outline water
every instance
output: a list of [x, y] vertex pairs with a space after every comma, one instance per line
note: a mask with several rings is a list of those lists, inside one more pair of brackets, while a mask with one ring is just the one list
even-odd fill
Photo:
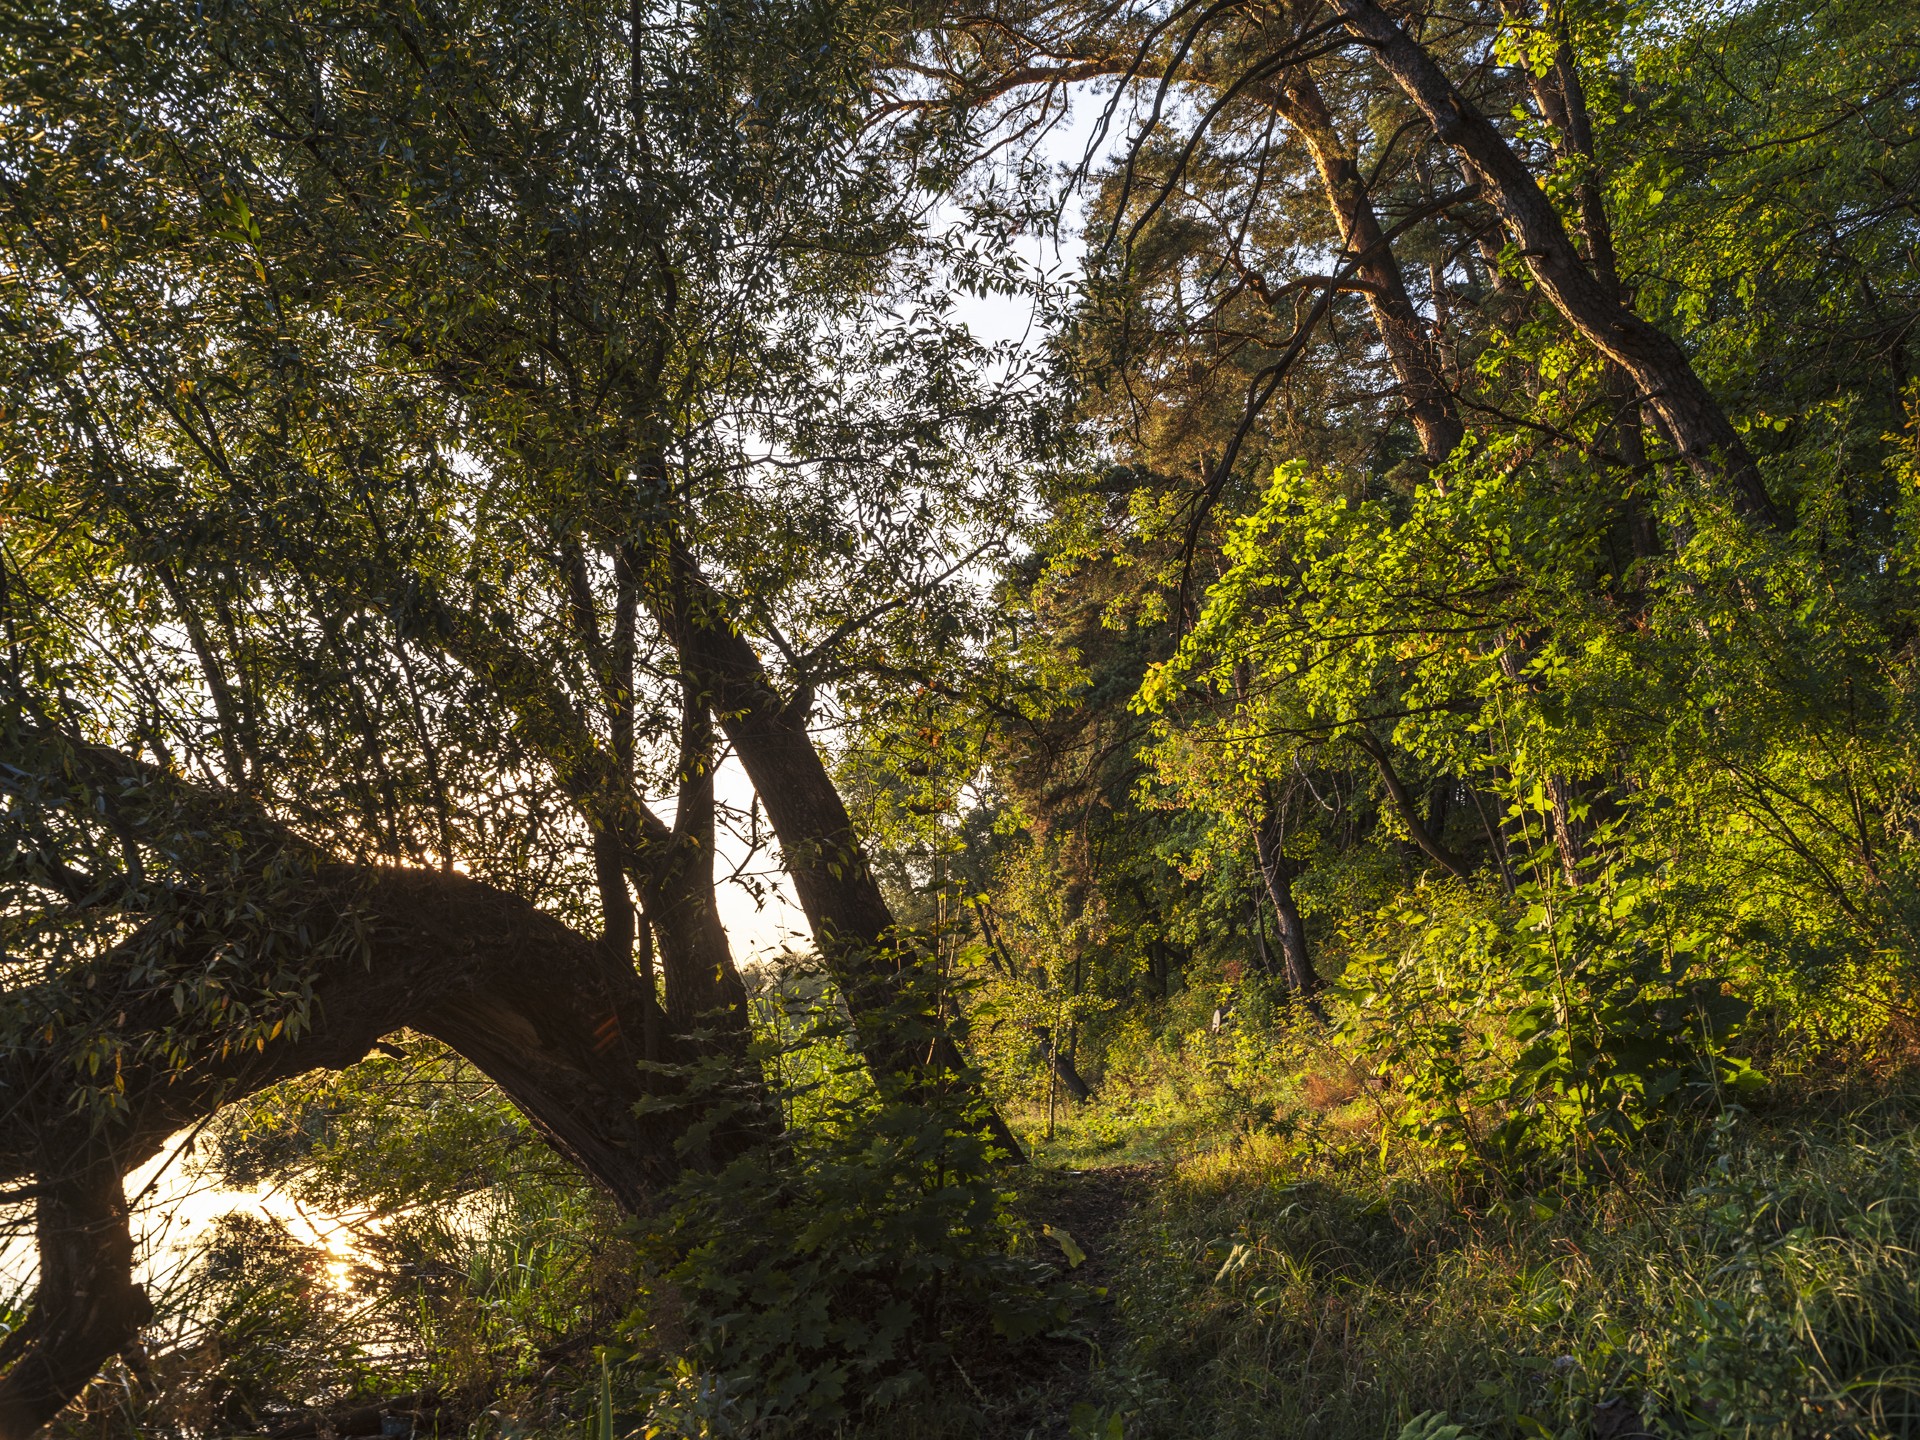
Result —
[[[127, 1178], [125, 1189], [131, 1205], [136, 1252], [136, 1279], [157, 1295], [172, 1286], [191, 1262], [210, 1226], [229, 1214], [250, 1214], [285, 1228], [296, 1240], [324, 1251], [327, 1282], [345, 1292], [355, 1265], [364, 1259], [356, 1234], [366, 1217], [331, 1215], [304, 1207], [274, 1184], [265, 1183], [249, 1189], [227, 1186], [195, 1160], [190, 1130], [172, 1137], [156, 1157]], [[33, 1233], [33, 1206], [27, 1202], [0, 1211], [0, 1301], [29, 1295], [37, 1278], [37, 1248]]]

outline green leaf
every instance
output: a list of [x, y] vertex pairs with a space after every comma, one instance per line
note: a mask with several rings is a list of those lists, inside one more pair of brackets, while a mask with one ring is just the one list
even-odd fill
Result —
[[1076, 1269], [1087, 1261], [1087, 1254], [1069, 1233], [1062, 1227], [1045, 1224], [1042, 1228], [1044, 1235], [1060, 1249], [1069, 1269]]

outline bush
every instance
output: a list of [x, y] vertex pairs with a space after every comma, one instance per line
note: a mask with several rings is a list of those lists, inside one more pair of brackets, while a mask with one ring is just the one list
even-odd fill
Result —
[[882, 1415], [933, 1391], [948, 1395], [961, 1388], [966, 1353], [1056, 1328], [1068, 1320], [1067, 1302], [1047, 1288], [1053, 1270], [1037, 1259], [993, 1174], [974, 1119], [942, 1105], [878, 1095], [844, 1044], [830, 995], [821, 994], [762, 1029], [762, 1044], [778, 1051], [784, 1109], [804, 1112], [808, 1123], [712, 1174], [689, 1174], [669, 1218], [643, 1241], [643, 1289], [630, 1326], [637, 1360], [654, 1365], [662, 1392], [649, 1411], [649, 1425], [666, 1435], [785, 1435]]
[[1687, 924], [1679, 898], [1661, 870], [1628, 857], [1592, 867], [1577, 886], [1550, 880], [1520, 885], [1511, 897], [1449, 886], [1399, 902], [1372, 920], [1387, 945], [1357, 955], [1332, 997], [1342, 1037], [1387, 1086], [1390, 1110], [1401, 1133], [1445, 1156], [1458, 1176], [1513, 1185], [1607, 1168], [1651, 1126], [1685, 1110], [1750, 1096], [1761, 1083], [1757, 1071], [1727, 1047], [1751, 1007], [1728, 990], [1724, 958], [1712, 936]]

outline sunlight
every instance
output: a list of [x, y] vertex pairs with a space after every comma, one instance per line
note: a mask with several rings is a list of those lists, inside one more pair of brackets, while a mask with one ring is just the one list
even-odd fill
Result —
[[1230, 4], [495, 3], [238, 5], [27, 5], [0, 68], [0, 1438], [842, 1435], [1489, 1440], [1511, 1436], [1920, 1434], [1920, 248], [1920, 5], [1868, 0]]
[[[175, 1135], [159, 1155], [129, 1176], [126, 1187], [133, 1214], [137, 1254], [142, 1258], [137, 1277], [145, 1284], [163, 1284], [190, 1267], [210, 1228], [229, 1216], [248, 1214], [275, 1224], [299, 1242], [323, 1252], [322, 1271], [328, 1288], [343, 1294], [351, 1290], [355, 1270], [369, 1262], [358, 1238], [378, 1228], [367, 1213], [334, 1215], [305, 1206], [271, 1183], [242, 1188], [224, 1185], [196, 1160], [191, 1131]], [[29, 1267], [33, 1265], [31, 1244], [26, 1244], [23, 1258]]]

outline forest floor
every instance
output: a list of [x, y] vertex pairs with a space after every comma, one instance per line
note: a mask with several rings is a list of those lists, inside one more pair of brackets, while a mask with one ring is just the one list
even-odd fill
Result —
[[1071, 1339], [1052, 1339], [1035, 1353], [1045, 1366], [1039, 1375], [1021, 1375], [1011, 1394], [994, 1407], [1005, 1424], [1003, 1433], [1029, 1440], [1062, 1440], [1095, 1434], [1107, 1415], [1100, 1402], [1099, 1385], [1108, 1356], [1125, 1341], [1115, 1310], [1115, 1296], [1127, 1273], [1126, 1231], [1135, 1216], [1153, 1205], [1156, 1182], [1163, 1178], [1164, 1167], [1140, 1162], [1089, 1168], [1035, 1166], [1022, 1191], [1021, 1210], [1066, 1264], [1075, 1289], [1076, 1315]]
[[1629, 1440], [1639, 1436], [1874, 1437], [1920, 1434], [1920, 1083], [1860, 1078], [1785, 1086], [1758, 1105], [1674, 1128], [1611, 1162], [1611, 1173], [1524, 1190], [1476, 1186], [1332, 1111], [1287, 1125], [1245, 1127], [1209, 1147], [1192, 1145], [1186, 1125], [1117, 1131], [1092, 1109], [1036, 1153], [1016, 1204], [1038, 1236], [1061, 1231], [1086, 1258], [1071, 1271], [1077, 1317], [1064, 1334], [967, 1369], [974, 1407], [960, 1395], [924, 1433], [1057, 1440], [1237, 1440], [1254, 1437]]

